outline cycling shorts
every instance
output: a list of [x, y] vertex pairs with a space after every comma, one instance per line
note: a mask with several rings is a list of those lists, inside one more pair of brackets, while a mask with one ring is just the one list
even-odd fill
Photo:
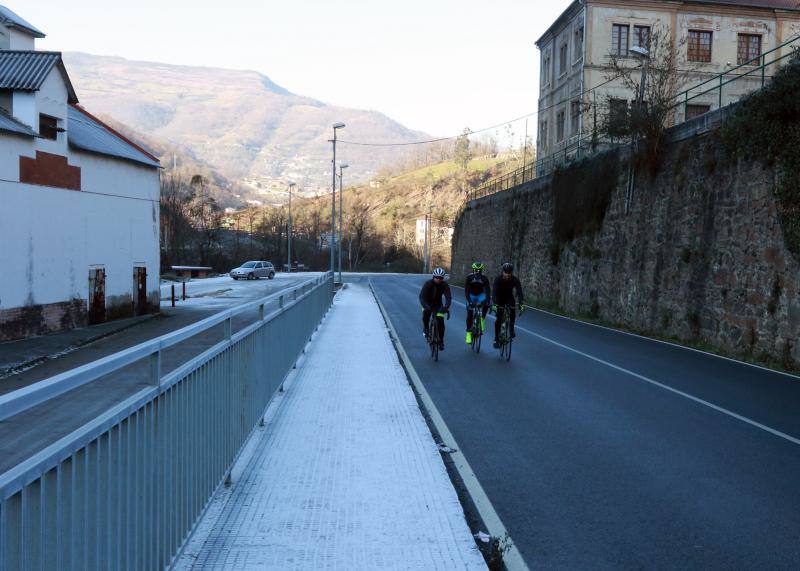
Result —
[[482, 293], [478, 295], [469, 294], [469, 302], [473, 305], [479, 306], [483, 304], [487, 301], [486, 293]]

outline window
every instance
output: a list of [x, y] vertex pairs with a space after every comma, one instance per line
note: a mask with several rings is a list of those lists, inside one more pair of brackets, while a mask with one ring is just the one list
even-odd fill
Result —
[[557, 142], [563, 141], [565, 137], [565, 116], [566, 114], [563, 110], [558, 112], [556, 117], [557, 123]]
[[564, 75], [567, 71], [568, 61], [568, 44], [564, 43], [561, 47], [559, 56], [560, 62], [559, 61], [560, 67], [560, 75]]
[[575, 135], [579, 133], [580, 125], [580, 118], [581, 112], [580, 101], [572, 101], [571, 104], [571, 134]]
[[550, 58], [549, 53], [545, 54], [541, 73], [545, 80], [544, 82], [545, 86], [550, 84]]
[[633, 35], [632, 45], [636, 47], [640, 47], [648, 50], [649, 52], [650, 46], [650, 32], [651, 28], [648, 26], [637, 25], [634, 26]]
[[608, 129], [609, 135], [613, 137], [619, 137], [628, 133], [628, 101], [621, 99], [615, 99], [611, 98], [609, 102]]
[[612, 30], [612, 39], [611, 54], [617, 56], [628, 56], [629, 40], [629, 25], [624, 25], [614, 24]]
[[[761, 35], [745, 34], [738, 34], [738, 41], [737, 60], [739, 65], [745, 64], [761, 56], [762, 50], [762, 39]], [[753, 62], [753, 65], [757, 64], [759, 62]]]
[[711, 106], [707, 104], [686, 104], [686, 121], [702, 115], [710, 111]]
[[583, 53], [583, 44], [584, 28], [580, 27], [575, 30], [574, 36], [574, 44], [573, 48], [574, 52], [574, 58], [576, 62], [582, 57]]
[[540, 145], [542, 149], [546, 148], [548, 143], [548, 124], [546, 120], [541, 122], [541, 130]]
[[689, 61], [698, 62], [711, 62], [712, 56], [712, 31], [704, 31], [690, 30], [688, 40], [688, 57]]
[[39, 116], [39, 133], [42, 138], [52, 140], [57, 140], [58, 136], [58, 119], [49, 115], [41, 114]]

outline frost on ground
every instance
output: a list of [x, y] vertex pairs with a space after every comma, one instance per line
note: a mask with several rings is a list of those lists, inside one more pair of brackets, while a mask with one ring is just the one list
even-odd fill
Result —
[[366, 286], [353, 285], [337, 295], [336, 301], [284, 395], [274, 417], [257, 440], [239, 476], [233, 478], [233, 486], [218, 496], [178, 563], [177, 569], [485, 569], [436, 443], [430, 433], [399, 362], [374, 299]]

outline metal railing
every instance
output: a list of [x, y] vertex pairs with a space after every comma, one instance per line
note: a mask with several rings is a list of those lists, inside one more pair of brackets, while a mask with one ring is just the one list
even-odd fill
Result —
[[[330, 272], [290, 290], [218, 315], [72, 372], [79, 381], [116, 371], [134, 360], [150, 359], [153, 384], [0, 476], [0, 570], [57, 569], [162, 569], [171, 564], [203, 512], [217, 487], [224, 482], [241, 448], [328, 309], [333, 295], [333, 281]], [[158, 374], [160, 351], [222, 322], [225, 332], [225, 339], [167, 375]], [[259, 306], [259, 320], [231, 334], [231, 316]], [[278, 299], [278, 309], [264, 316], [266, 302]]]
[[[677, 94], [674, 98], [675, 102], [671, 108], [675, 109], [684, 106], [684, 110], [691, 102], [710, 94], [715, 94], [715, 101], [718, 109], [734, 101], [725, 102], [724, 88], [739, 81], [748, 80], [756, 85], [747, 92], [754, 91], [765, 86], [767, 80], [771, 77], [767, 73], [768, 68], [777, 69], [786, 60], [794, 55], [800, 47], [800, 34], [758, 56], [721, 73], [705, 80]], [[728, 98], [740, 96], [731, 93]], [[784, 53], [778, 53], [787, 48], [790, 48]], [[684, 112], [684, 122], [687, 116]]]
[[[800, 49], [800, 35], [797, 35], [759, 56], [701, 82], [677, 94], [670, 109], [678, 109], [683, 106], [684, 112], [682, 121], [676, 121], [674, 116], [669, 126], [675, 126], [687, 121], [686, 110], [690, 103], [715, 92], [717, 109], [734, 102], [734, 99], [725, 104], [724, 88], [738, 81], [757, 80], [760, 84], [755, 86], [750, 92], [764, 86], [769, 76], [766, 71], [771, 67], [777, 68]], [[619, 145], [605, 141], [592, 141], [593, 136], [589, 135], [562, 143], [562, 147], [556, 150], [546, 157], [490, 180], [468, 193], [467, 201], [469, 201], [509, 189], [551, 173], [559, 166]], [[786, 48], [791, 48], [785, 53], [778, 53]]]

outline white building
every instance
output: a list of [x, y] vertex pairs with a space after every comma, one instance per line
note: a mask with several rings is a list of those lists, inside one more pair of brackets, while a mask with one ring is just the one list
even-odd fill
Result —
[[0, 6], [0, 270], [0, 341], [47, 333], [159, 310], [159, 172], [159, 160], [81, 108], [59, 53], [35, 51], [35, 40], [45, 35], [5, 7]]

